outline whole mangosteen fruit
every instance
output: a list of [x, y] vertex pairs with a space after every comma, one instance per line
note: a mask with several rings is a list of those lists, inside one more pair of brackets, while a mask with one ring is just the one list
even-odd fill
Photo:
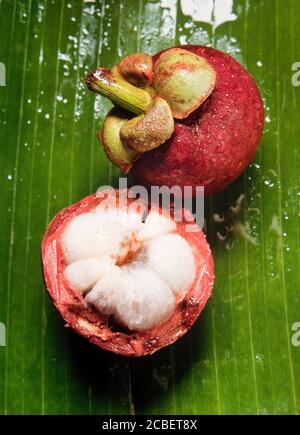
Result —
[[111, 70], [102, 67], [88, 75], [87, 82], [89, 88], [111, 99], [118, 108], [113, 109], [107, 116], [99, 136], [108, 157], [126, 173], [131, 172], [137, 181], [144, 186], [203, 186], [207, 195], [220, 191], [239, 176], [249, 164], [253, 158], [262, 136], [264, 121], [263, 102], [256, 84], [245, 68], [229, 55], [216, 49], [197, 45], [186, 45], [165, 50], [152, 57], [144, 53], [138, 53], [125, 57]]

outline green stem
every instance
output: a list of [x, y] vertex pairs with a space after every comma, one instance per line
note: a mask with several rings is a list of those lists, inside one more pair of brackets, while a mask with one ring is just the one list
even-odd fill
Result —
[[148, 92], [132, 85], [116, 75], [110, 70], [106, 68], [100, 68], [95, 71], [88, 74], [86, 81], [87, 85], [92, 91], [100, 94], [105, 97], [109, 98], [113, 103], [135, 114], [140, 114], [148, 111], [152, 105], [152, 98]]

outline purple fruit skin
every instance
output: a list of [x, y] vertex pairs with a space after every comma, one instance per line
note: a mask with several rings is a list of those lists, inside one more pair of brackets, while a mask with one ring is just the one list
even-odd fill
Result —
[[[170, 139], [163, 145], [156, 149], [143, 154], [134, 164], [131, 172], [137, 182], [148, 187], [159, 185], [174, 186], [204, 186], [206, 195], [215, 193], [223, 189], [243, 172], [253, 158], [262, 137], [264, 121], [264, 110], [261, 95], [254, 81], [247, 71], [235, 60], [230, 56], [218, 50], [202, 46], [188, 45], [181, 47], [204, 57], [214, 66], [217, 76], [216, 86], [211, 96], [203, 105], [184, 120], [176, 120], [174, 133]], [[161, 53], [153, 56], [154, 64]]]

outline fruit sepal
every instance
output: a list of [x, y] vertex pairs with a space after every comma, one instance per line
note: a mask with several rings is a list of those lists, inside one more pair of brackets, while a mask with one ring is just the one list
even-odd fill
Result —
[[[103, 146], [108, 158], [127, 174], [135, 160], [131, 157], [130, 148], [140, 154], [154, 149], [165, 143], [171, 136], [174, 130], [174, 118], [184, 119], [207, 99], [214, 89], [216, 78], [214, 68], [203, 58], [180, 48], [174, 48], [164, 52], [153, 67], [152, 57], [144, 53], [135, 53], [122, 59], [110, 70], [106, 68], [99, 68], [88, 75], [86, 81], [87, 85], [91, 90], [108, 98], [116, 105], [136, 115], [115, 130], [120, 135], [106, 133], [103, 137]], [[127, 157], [125, 162], [120, 161], [120, 154]], [[122, 142], [124, 146], [122, 151]]]

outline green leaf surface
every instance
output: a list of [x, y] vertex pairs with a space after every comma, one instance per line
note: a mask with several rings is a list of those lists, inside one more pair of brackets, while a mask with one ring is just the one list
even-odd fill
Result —
[[[0, 323], [6, 327], [6, 346], [0, 346], [0, 414], [7, 414], [141, 414], [188, 413], [231, 414], [294, 414], [300, 412], [300, 347], [292, 346], [293, 324], [300, 321], [300, 234], [299, 230], [300, 194], [299, 112], [300, 88], [292, 84], [293, 64], [300, 61], [300, 0], [226, 0], [196, 2], [181, 0], [97, 0], [93, 1], [57, 0], [0, 0], [0, 61], [6, 66], [6, 86], [0, 86]], [[95, 136], [111, 103], [85, 90], [84, 79], [86, 72], [98, 66], [112, 66], [121, 56], [138, 51], [152, 53], [177, 43], [207, 44], [228, 52], [247, 67], [258, 83], [264, 99], [266, 112], [265, 134], [255, 160], [244, 174], [226, 190], [206, 202], [207, 235], [214, 252], [216, 279], [213, 296], [198, 322], [186, 336], [174, 345], [149, 357], [131, 360], [107, 353], [95, 348], [66, 328], [45, 292], [40, 261], [40, 245], [47, 223], [62, 208], [95, 191], [102, 184], [117, 184], [119, 173], [106, 159]]]

